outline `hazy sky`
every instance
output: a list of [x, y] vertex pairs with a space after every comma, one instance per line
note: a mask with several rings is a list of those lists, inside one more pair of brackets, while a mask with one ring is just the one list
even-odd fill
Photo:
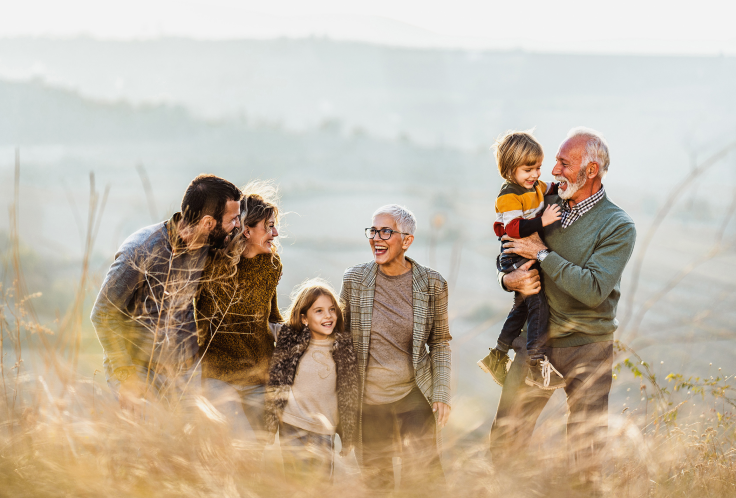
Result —
[[209, 39], [326, 36], [331, 38], [408, 46], [435, 46], [471, 48], [519, 48], [542, 51], [696, 54], [736, 54], [736, 30], [733, 26], [736, 4], [734, 0], [536, 0], [457, 0], [438, 2], [422, 0], [205, 0], [128, 0], [124, 2], [103, 0], [23, 0], [4, 7], [0, 22], [0, 36], [65, 36], [87, 35], [104, 38], [126, 39], [179, 36]]

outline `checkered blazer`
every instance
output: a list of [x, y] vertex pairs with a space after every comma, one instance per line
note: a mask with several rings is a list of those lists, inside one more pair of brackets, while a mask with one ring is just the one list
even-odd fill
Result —
[[[440, 402], [450, 405], [451, 352], [449, 342], [452, 338], [449, 331], [448, 318], [448, 292], [447, 283], [439, 273], [427, 267], [422, 266], [407, 258], [412, 263], [413, 313], [413, 346], [412, 357], [417, 385], [429, 403]], [[340, 298], [340, 306], [343, 311], [346, 329], [351, 331], [358, 361], [361, 393], [361, 407], [365, 383], [365, 377], [369, 354], [371, 326], [376, 279], [378, 265], [373, 261], [348, 268], [344, 274]]]

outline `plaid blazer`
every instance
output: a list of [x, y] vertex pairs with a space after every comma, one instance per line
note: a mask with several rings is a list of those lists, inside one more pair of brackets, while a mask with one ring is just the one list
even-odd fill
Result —
[[[413, 312], [413, 345], [412, 358], [417, 385], [429, 403], [440, 402], [450, 405], [451, 352], [449, 342], [452, 338], [449, 331], [448, 318], [448, 290], [447, 283], [439, 273], [408, 258], [412, 264]], [[378, 265], [373, 261], [346, 269], [344, 274], [340, 298], [340, 306], [344, 316], [345, 328], [351, 332], [358, 362], [361, 398], [360, 409], [360, 417], [362, 421], [362, 402], [365, 385], [365, 377], [369, 354], [374, 295]], [[358, 439], [362, 441], [362, 430]]]

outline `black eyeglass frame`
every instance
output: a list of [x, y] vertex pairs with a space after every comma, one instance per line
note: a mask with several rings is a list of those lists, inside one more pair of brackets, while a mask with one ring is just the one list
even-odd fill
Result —
[[[364, 231], [366, 238], [371, 239], [375, 239], [376, 234], [378, 234], [380, 240], [389, 240], [394, 233], [397, 233], [405, 235], [412, 235], [409, 233], [401, 232], [388, 228], [377, 229], [377, 228], [370, 227], [365, 229]], [[389, 236], [384, 238], [382, 232], [389, 231]], [[370, 231], [374, 231], [373, 236], [370, 236]]]

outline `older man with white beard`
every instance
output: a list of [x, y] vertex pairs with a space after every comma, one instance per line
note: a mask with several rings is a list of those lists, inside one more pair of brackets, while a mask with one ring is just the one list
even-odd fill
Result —
[[[608, 398], [612, 380], [613, 334], [617, 327], [616, 310], [620, 294], [621, 275], [633, 251], [636, 233], [632, 219], [608, 198], [602, 183], [610, 162], [607, 143], [597, 131], [575, 127], [560, 146], [552, 173], [560, 183], [558, 196], [551, 196], [545, 201], [561, 205], [562, 219], [544, 228], [544, 241], [536, 234], [524, 239], [509, 239], [503, 249], [533, 260], [512, 273], [498, 275], [503, 288], [529, 295], [540, 291], [540, 277], [537, 271], [528, 269], [534, 261], [539, 261], [550, 311], [549, 324], [549, 361], [563, 375], [569, 411], [567, 425], [568, 448], [572, 457], [572, 471], [580, 484], [588, 486], [600, 481], [600, 454], [605, 444], [608, 422]], [[517, 338], [513, 345], [517, 353], [506, 378], [490, 437], [491, 452], [496, 466], [501, 466], [528, 446], [537, 420], [553, 391], [543, 390], [526, 385], [526, 338]]]

